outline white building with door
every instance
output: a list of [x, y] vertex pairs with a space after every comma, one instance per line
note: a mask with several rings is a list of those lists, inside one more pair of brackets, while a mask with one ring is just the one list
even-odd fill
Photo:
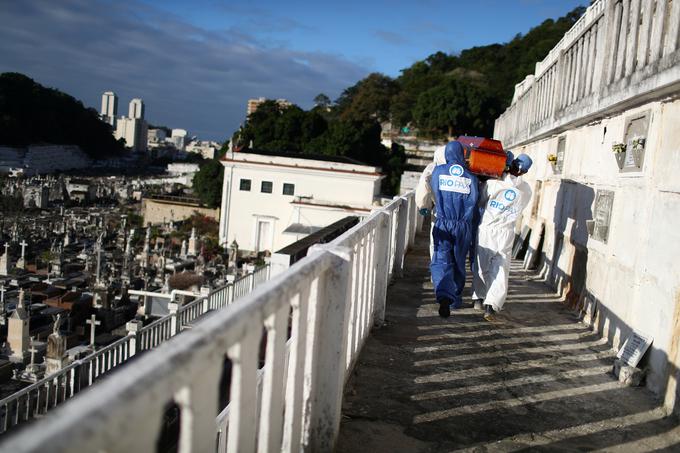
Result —
[[227, 246], [236, 240], [240, 249], [257, 252], [266, 251], [274, 252], [340, 219], [350, 215], [366, 216], [379, 202], [380, 186], [383, 176], [380, 172], [380, 168], [363, 164], [343, 157], [315, 156], [285, 153], [253, 152], [229, 152], [222, 160], [225, 170], [222, 197], [220, 224], [220, 245]]

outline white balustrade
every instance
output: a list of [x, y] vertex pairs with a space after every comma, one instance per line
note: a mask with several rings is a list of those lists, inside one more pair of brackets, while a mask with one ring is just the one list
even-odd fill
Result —
[[[376, 210], [366, 219], [330, 243], [312, 247], [306, 257], [266, 282], [264, 276], [245, 278], [208, 296], [208, 306], [215, 307], [228, 303], [247, 287], [258, 286], [239, 302], [198, 321], [181, 336], [165, 342], [136, 361], [135, 366], [122, 368], [113, 379], [103, 381], [83, 395], [60, 407], [38, 424], [11, 435], [1, 447], [14, 452], [105, 451], [109, 452], [154, 451], [164, 427], [165, 412], [168, 407], [180, 408], [178, 452], [225, 451], [229, 452], [332, 451], [339, 427], [343, 386], [372, 327], [383, 323], [387, 285], [392, 272], [399, 273], [403, 270], [403, 254], [414, 239], [418, 224], [413, 193], [409, 193]], [[220, 395], [228, 395], [226, 403]]]
[[680, 84], [680, 2], [671, 0], [597, 0], [555, 46], [544, 60], [536, 64], [536, 71], [516, 86], [512, 104], [496, 121], [494, 135], [508, 148], [549, 135], [567, 124], [584, 124], [636, 100], [657, 92], [661, 95]]

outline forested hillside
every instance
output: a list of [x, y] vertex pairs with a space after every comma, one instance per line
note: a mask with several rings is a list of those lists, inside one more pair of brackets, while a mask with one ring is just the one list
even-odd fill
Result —
[[23, 147], [32, 144], [46, 143], [51, 144], [76, 144], [92, 158], [104, 158], [124, 152], [123, 144], [115, 140], [110, 126], [100, 120], [97, 112], [93, 109], [88, 109], [78, 100], [58, 90], [44, 87], [26, 76], [18, 73], [2, 73], [0, 77], [0, 146]]
[[518, 35], [508, 43], [490, 45], [463, 50], [459, 55], [450, 55], [439, 51], [403, 70], [401, 75], [395, 79], [379, 74], [372, 74], [344, 91], [335, 104], [340, 118], [353, 118], [372, 115], [383, 121], [389, 120], [397, 127], [412, 126], [423, 136], [436, 137], [464, 134], [490, 136], [493, 131], [493, 122], [508, 106], [512, 98], [515, 84], [534, 71], [536, 62], [542, 60], [586, 10], [580, 6], [558, 20], [548, 19], [524, 35]]

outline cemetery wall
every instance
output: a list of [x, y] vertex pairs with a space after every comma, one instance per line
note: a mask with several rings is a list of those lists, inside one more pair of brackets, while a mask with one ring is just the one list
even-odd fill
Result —
[[219, 208], [212, 209], [193, 203], [187, 203], [176, 201], [149, 199], [142, 199], [142, 209], [144, 221], [144, 225], [150, 224], [159, 224], [171, 221], [178, 221], [186, 219], [197, 213], [219, 221]]
[[[525, 178], [534, 191], [532, 203], [525, 211], [519, 231], [531, 229], [526, 264], [541, 270], [541, 274], [563, 295], [568, 303], [582, 310], [597, 329], [615, 348], [619, 348], [634, 328], [653, 337], [653, 344], [640, 366], [649, 368], [647, 386], [665, 399], [668, 407], [676, 406], [679, 357], [678, 348], [680, 329], [680, 198], [680, 133], [676, 122], [680, 115], [680, 100], [651, 102], [578, 128], [572, 129], [513, 148], [514, 154], [525, 153], [534, 158], [534, 166]], [[645, 137], [645, 145], [637, 163], [631, 147], [632, 136]], [[625, 143], [629, 144], [623, 158], [623, 168], [619, 169], [612, 143]], [[560, 157], [554, 165], [547, 158], [552, 154]]]
[[680, 231], [677, 227], [680, 210], [680, 132], [677, 127], [680, 105], [680, 2], [668, 0], [596, 0], [542, 61], [536, 63], [535, 72], [516, 85], [512, 104], [496, 121], [493, 135], [516, 153], [526, 152], [534, 158], [535, 166], [527, 176], [535, 195], [521, 222], [523, 236], [529, 232], [529, 250], [524, 262], [528, 267], [539, 266], [542, 275], [566, 296], [566, 301], [583, 311], [584, 317], [618, 349], [634, 328], [653, 337], [653, 344], [639, 366], [648, 368], [647, 386], [662, 397], [667, 408], [678, 408], [677, 384], [680, 343]]

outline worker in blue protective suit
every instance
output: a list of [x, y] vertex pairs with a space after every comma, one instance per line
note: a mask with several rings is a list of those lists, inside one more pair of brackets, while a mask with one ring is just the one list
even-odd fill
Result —
[[484, 307], [486, 320], [493, 321], [496, 313], [502, 309], [507, 296], [512, 245], [515, 237], [514, 231], [517, 218], [528, 204], [532, 195], [531, 187], [521, 178], [533, 164], [529, 156], [522, 154], [512, 161], [509, 171], [499, 180], [489, 180], [484, 183], [480, 191], [480, 204], [484, 209], [477, 234], [476, 260], [473, 269], [473, 299], [477, 309]]
[[457, 140], [447, 144], [445, 150], [446, 163], [435, 167], [432, 172], [431, 185], [436, 212], [432, 233], [433, 245], [433, 254], [431, 262], [431, 273], [440, 316], [449, 317], [451, 308], [459, 308], [462, 304], [462, 293], [465, 283], [465, 262], [468, 254], [476, 224], [478, 193], [478, 178], [467, 169], [462, 145]]

